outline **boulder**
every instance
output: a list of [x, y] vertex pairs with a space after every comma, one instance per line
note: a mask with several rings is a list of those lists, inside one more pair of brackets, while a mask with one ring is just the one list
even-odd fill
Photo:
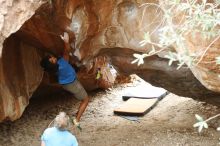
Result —
[[4, 48], [2, 52], [2, 56], [0, 59], [0, 121], [5, 120], [15, 120], [21, 116], [26, 106], [28, 105], [30, 97], [37, 88], [41, 82], [43, 76], [43, 72], [39, 65], [40, 57], [37, 49], [24, 43], [19, 39], [12, 34], [4, 43]]
[[11, 35], [11, 34], [16, 32], [22, 26], [24, 22], [30, 18], [35, 12], [36, 9], [44, 3], [45, 3], [46, 0], [24, 0], [26, 1], [20, 0], [1, 0], [0, 3], [0, 57], [1, 55], [2, 49], [4, 40]]

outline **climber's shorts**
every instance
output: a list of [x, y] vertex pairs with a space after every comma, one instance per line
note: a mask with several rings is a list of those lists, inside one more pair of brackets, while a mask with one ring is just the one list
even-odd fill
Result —
[[88, 95], [84, 88], [78, 80], [77, 79], [71, 83], [62, 85], [63, 88], [73, 94], [74, 94], [74, 95], [78, 100], [82, 100], [88, 96]]

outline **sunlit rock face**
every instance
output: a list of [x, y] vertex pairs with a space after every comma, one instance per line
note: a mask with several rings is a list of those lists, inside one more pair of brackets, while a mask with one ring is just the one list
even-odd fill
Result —
[[[200, 64], [191, 68], [183, 67], [176, 71], [177, 64], [168, 67], [168, 60], [163, 57], [166, 51], [145, 59], [145, 64], [138, 66], [130, 63], [134, 60], [133, 53], [150, 52], [152, 45], [140, 46], [139, 42], [143, 40], [144, 32], [150, 32], [152, 41], [158, 42], [159, 29], [165, 24], [162, 21], [162, 12], [154, 4], [159, 1], [153, 0], [64, 0], [56, 0], [48, 1], [44, 4], [40, 1], [30, 1], [21, 2], [17, 1], [11, 7], [7, 7], [8, 14], [1, 16], [1, 9], [5, 9], [6, 4], [12, 4], [7, 1], [0, 2], [0, 18], [5, 17], [0, 20], [0, 27], [1, 33], [0, 40], [2, 45], [4, 39], [11, 35], [4, 43], [3, 49], [1, 52], [2, 56], [0, 60], [0, 121], [8, 119], [13, 120], [19, 118], [27, 105], [30, 97], [42, 81], [43, 75], [45, 75], [39, 65], [39, 61], [44, 54], [52, 53], [61, 57], [63, 50], [63, 42], [60, 38], [64, 31], [68, 32], [70, 36], [71, 52], [72, 53], [71, 62], [77, 64], [79, 68], [77, 75], [79, 79], [87, 90], [93, 90], [99, 88], [105, 89], [111, 87], [114, 83], [115, 77], [112, 73], [109, 67], [111, 63], [121, 74], [129, 75], [135, 73], [153, 85], [162, 87], [178, 95], [190, 97], [215, 103], [219, 102], [219, 78], [217, 78], [219, 68], [213, 64], [204, 65], [205, 60], [212, 60], [218, 55], [219, 41], [212, 45]], [[192, 38], [187, 37], [189, 48], [195, 50], [206, 47], [203, 43], [198, 42]], [[25, 6], [18, 15], [17, 10], [21, 7], [15, 8], [16, 4]], [[97, 73], [100, 69], [102, 77], [97, 80]], [[51, 83], [50, 79], [43, 82]], [[41, 8], [34, 10], [41, 5]], [[146, 6], [146, 2], [151, 4]], [[17, 32], [11, 36], [16, 30]], [[182, 50], [175, 50], [178, 52]]]
[[22, 26], [24, 22], [30, 18], [35, 12], [36, 9], [43, 4], [46, 0], [5, 0], [1, 0], [0, 3], [0, 53], [2, 52], [2, 48], [3, 42], [8, 36], [15, 32]]
[[[216, 57], [219, 57], [220, 55], [220, 37], [218, 36], [207, 41], [204, 41], [203, 37], [201, 36], [196, 36], [196, 38], [190, 36], [187, 38], [187, 42], [190, 49], [190, 53], [195, 53], [199, 54], [197, 58], [198, 62], [197, 65], [190, 67], [191, 70], [197, 79], [208, 89], [212, 91], [219, 92], [220, 92], [220, 67], [217, 63], [216, 65]], [[218, 29], [220, 28], [219, 26]]]

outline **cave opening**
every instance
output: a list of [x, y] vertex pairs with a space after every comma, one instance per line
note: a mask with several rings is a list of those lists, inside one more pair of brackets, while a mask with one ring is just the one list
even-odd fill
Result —
[[[135, 59], [133, 54], [146, 52], [146, 48], [151, 48], [149, 44], [143, 47], [140, 46], [140, 42], [143, 38], [145, 30], [152, 34], [152, 40], [158, 40], [158, 29], [162, 21], [160, 11], [150, 6], [145, 8], [142, 4], [146, 1], [115, 1], [111, 0], [105, 1], [54, 0], [46, 1], [42, 0], [16, 1], [8, 1], [4, 0], [0, 3], [0, 7], [7, 6], [0, 13], [0, 44], [4, 47], [0, 47], [0, 123], [0, 145], [20, 145], [25, 146], [41, 144], [39, 138], [43, 131], [60, 111], [64, 111], [72, 116], [76, 111], [79, 103], [72, 95], [61, 88], [56, 82], [55, 77], [44, 72], [40, 66], [40, 60], [46, 54], [50, 53], [60, 56], [63, 52], [64, 43], [60, 36], [65, 32], [69, 33], [71, 50], [70, 54], [72, 63], [76, 65], [76, 60], [79, 61], [78, 77], [84, 86], [92, 97], [87, 110], [82, 118], [83, 134], [76, 129], [70, 129], [78, 137], [80, 145], [168, 145], [179, 144], [200, 145], [199, 141], [207, 145], [215, 145], [218, 134], [211, 130], [214, 134], [212, 138], [207, 137], [208, 132], [200, 138], [192, 128], [194, 121], [194, 114], [200, 113], [206, 117], [219, 113], [218, 107], [220, 102], [218, 88], [219, 79], [217, 73], [216, 65], [203, 68], [191, 68], [184, 66], [177, 70], [178, 62], [174, 61], [173, 65], [168, 65], [169, 59], [157, 54], [144, 58], [144, 65], [130, 64]], [[135, 89], [135, 94], [145, 91], [144, 86], [148, 83], [165, 89], [171, 93], [159, 103], [157, 107], [145, 116], [139, 118], [137, 122], [132, 122], [121, 117], [113, 114], [114, 109], [124, 102], [121, 98], [124, 94]], [[213, 46], [210, 57], [215, 56], [219, 52]], [[197, 48], [196, 43], [191, 45], [193, 49]], [[149, 1], [155, 4], [159, 1]], [[117, 71], [113, 70], [113, 66]]]

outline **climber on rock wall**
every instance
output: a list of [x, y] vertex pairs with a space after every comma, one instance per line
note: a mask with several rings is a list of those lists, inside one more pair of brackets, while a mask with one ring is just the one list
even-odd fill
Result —
[[56, 57], [52, 55], [48, 55], [43, 58], [40, 63], [44, 70], [48, 72], [55, 72], [57, 75], [59, 84], [66, 90], [73, 94], [77, 99], [81, 101], [80, 105], [76, 114], [76, 116], [73, 120], [73, 124], [77, 126], [78, 127], [80, 127], [79, 124], [80, 119], [87, 106], [89, 101], [89, 97], [87, 93], [81, 84], [77, 79], [75, 70], [69, 63], [69, 54], [71, 49], [70, 48], [69, 41], [69, 37], [68, 33], [64, 32], [64, 36], [61, 36], [61, 37], [64, 41], [64, 49], [63, 56], [61, 57]]

